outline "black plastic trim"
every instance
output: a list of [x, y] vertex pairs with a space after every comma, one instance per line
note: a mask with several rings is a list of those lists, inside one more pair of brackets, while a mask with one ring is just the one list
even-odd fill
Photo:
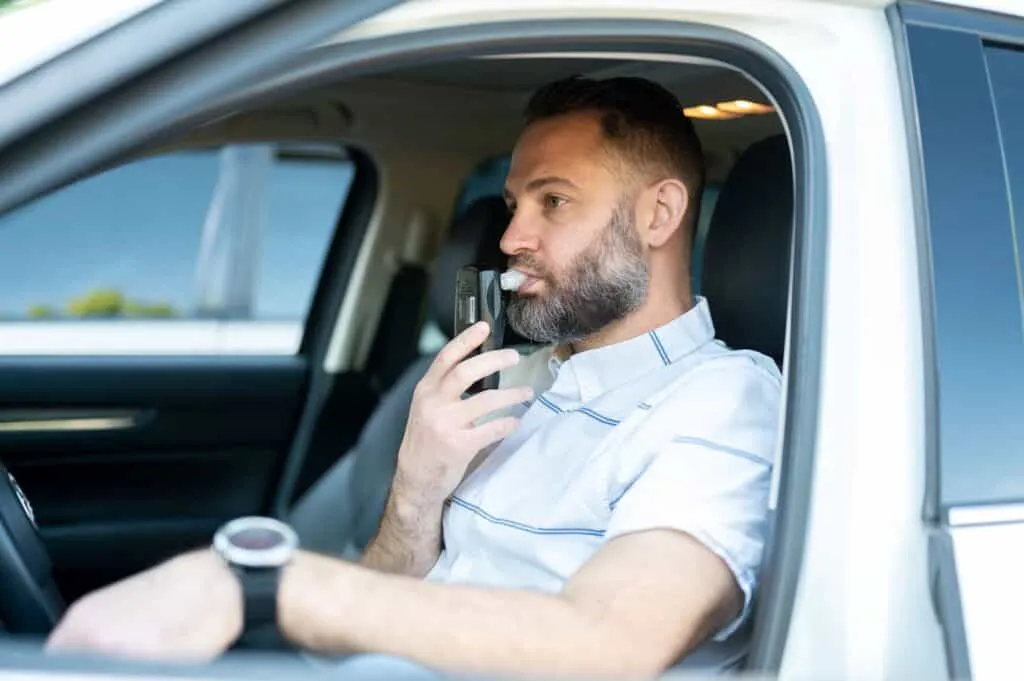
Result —
[[325, 370], [324, 363], [353, 271], [377, 202], [379, 191], [379, 175], [373, 162], [365, 152], [352, 148], [350, 152], [355, 171], [347, 200], [340, 214], [308, 315], [299, 354], [308, 360], [310, 368], [309, 387], [292, 445], [285, 461], [272, 505], [273, 513], [280, 518], [287, 518], [297, 482], [301, 475], [317, 426], [336, 381], [336, 375]]
[[914, 0], [903, 0], [898, 3], [898, 11], [905, 24], [960, 31], [977, 35], [984, 40], [997, 42], [1024, 43], [1024, 21], [1018, 16], [977, 9], [952, 6]]
[[379, 174], [375, 165], [367, 153], [357, 148], [349, 148], [348, 152], [354, 167], [354, 175], [345, 204], [340, 212], [310, 307], [299, 352], [313, 361], [324, 356], [331, 341], [341, 306], [379, 196]]
[[102, 165], [104, 161], [126, 151], [166, 123], [204, 106], [207, 102], [251, 81], [290, 57], [362, 19], [396, 4], [396, 0], [365, 0], [331, 3], [318, 0], [296, 0], [276, 3], [262, 15], [152, 69], [118, 88], [97, 93], [92, 100], [8, 146], [0, 155], [0, 214]]
[[952, 679], [972, 679], [967, 639], [952, 538], [946, 529], [935, 529], [930, 532], [928, 541], [929, 582], [932, 601], [938, 620], [942, 623], [943, 636], [947, 655], [947, 669]]
[[822, 126], [808, 89], [792, 66], [770, 47], [742, 33], [705, 25], [653, 20], [562, 20], [491, 23], [429, 30], [318, 48], [264, 84], [228, 101], [221, 101], [203, 115], [267, 100], [361, 74], [378, 72], [411, 64], [421, 64], [474, 56], [529, 51], [575, 52], [592, 50], [646, 53], [680, 52], [709, 59], [740, 69], [770, 92], [786, 122], [793, 154], [797, 195], [794, 216], [797, 227], [793, 248], [793, 288], [787, 382], [788, 402], [784, 425], [784, 448], [774, 546], [766, 565], [766, 582], [760, 594], [748, 670], [775, 671], [780, 667], [803, 560], [817, 439], [827, 240], [828, 178]]
[[136, 405], [157, 404], [163, 406], [171, 404], [194, 405], [205, 401], [228, 400], [244, 403], [272, 396], [287, 400], [296, 399], [307, 364], [302, 357], [287, 355], [259, 356], [232, 355], [203, 357], [199, 356], [0, 356], [0, 373], [4, 378], [0, 391], [0, 407], [51, 406], [69, 407], [110, 406], [113, 394], [132, 408]]

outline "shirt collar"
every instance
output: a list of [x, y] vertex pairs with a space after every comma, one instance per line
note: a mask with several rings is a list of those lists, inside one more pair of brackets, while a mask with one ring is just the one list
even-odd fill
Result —
[[566, 347], [553, 347], [548, 367], [554, 377], [564, 366], [569, 365], [579, 384], [581, 402], [587, 402], [635, 377], [674, 363], [714, 338], [715, 332], [707, 300], [696, 295], [694, 307], [663, 326], [623, 342], [571, 355]]

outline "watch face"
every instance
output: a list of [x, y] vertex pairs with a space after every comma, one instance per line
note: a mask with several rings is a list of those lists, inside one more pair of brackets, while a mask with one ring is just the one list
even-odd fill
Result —
[[282, 567], [291, 559], [298, 547], [298, 537], [291, 527], [273, 518], [261, 517], [243, 517], [229, 522], [217, 532], [214, 538], [214, 548], [229, 564], [246, 568], [267, 568]]
[[235, 547], [250, 550], [262, 550], [271, 549], [280, 545], [285, 541], [283, 535], [277, 529], [262, 527], [249, 527], [238, 530], [228, 537], [230, 543]]

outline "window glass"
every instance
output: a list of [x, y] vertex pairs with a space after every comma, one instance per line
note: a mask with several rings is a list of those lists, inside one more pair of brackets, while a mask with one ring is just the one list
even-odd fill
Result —
[[934, 305], [934, 348], [936, 367], [941, 500], [944, 507], [1024, 499], [1024, 460], [1019, 451], [1024, 439], [1024, 353], [1018, 247], [1021, 235], [1016, 227], [1006, 191], [1009, 187], [1018, 203], [1024, 198], [1024, 143], [1017, 120], [1024, 97], [1024, 63], [1019, 54], [990, 48], [983, 52], [976, 37], [915, 27], [909, 31], [913, 57], [913, 77], [924, 158], [924, 177], [927, 194]]
[[[975, 211], [939, 240], [936, 248], [944, 262], [955, 263], [960, 275], [954, 280], [937, 281], [948, 308], [939, 310], [943, 346], [947, 351], [940, 368], [940, 396], [947, 388], [955, 392], [943, 404], [942, 476], [943, 500], [949, 504], [1024, 500], [1024, 456], [1020, 455], [1024, 437], [1024, 322], [1022, 315], [1021, 260], [1024, 234], [1020, 221], [1024, 215], [1024, 130], [1021, 126], [1021, 113], [1024, 109], [1024, 54], [1011, 49], [988, 48], [985, 52], [992, 98], [995, 105], [998, 130], [993, 132], [992, 145], [1001, 145], [1001, 156], [993, 154], [991, 158], [1002, 161], [1000, 176], [993, 177], [991, 190], [963, 201]], [[964, 156], [986, 151], [986, 145], [972, 151], [970, 138], [951, 130], [959, 139]], [[949, 170], [959, 176], [962, 165]], [[962, 185], [957, 194], [966, 194]], [[951, 176], [950, 187], [957, 181]]]
[[287, 150], [268, 145], [246, 145], [172, 153], [134, 162], [80, 181], [0, 218], [0, 354], [41, 349], [46, 352], [158, 352], [213, 353], [239, 351], [282, 353], [295, 351], [331, 237], [353, 177], [353, 166], [338, 149]]
[[280, 158], [271, 171], [267, 191], [267, 227], [256, 299], [256, 313], [259, 318], [304, 321], [323, 265], [329, 243], [335, 229], [344, 200], [348, 193], [353, 176], [353, 164], [333, 159], [291, 156]]

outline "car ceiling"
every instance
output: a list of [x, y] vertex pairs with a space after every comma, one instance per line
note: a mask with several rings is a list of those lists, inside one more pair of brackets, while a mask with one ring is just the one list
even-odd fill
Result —
[[[656, 81], [674, 93], [684, 107], [738, 99], [768, 102], [758, 86], [738, 72], [714, 65], [689, 63], [640, 61], [632, 59], [521, 55], [506, 55], [417, 66], [393, 71], [373, 77], [373, 81], [406, 88], [430, 87], [453, 93], [458, 92], [471, 96], [476, 107], [489, 100], [503, 109], [504, 115], [496, 111], [491, 121], [496, 133], [514, 136], [506, 141], [509, 147], [518, 129], [520, 110], [531, 92], [544, 84], [561, 78], [577, 75], [600, 79], [621, 76], [640, 76]], [[694, 120], [695, 126], [705, 148], [710, 175], [717, 179], [724, 174], [741, 151], [754, 142], [782, 131], [781, 121], [775, 114], [726, 120]], [[458, 124], [461, 130], [480, 124], [481, 119], [460, 121], [458, 108], [444, 113], [444, 119]], [[418, 107], [442, 107], [444, 103], [419, 100]]]
[[[279, 138], [344, 140], [371, 150], [387, 148], [429, 153], [431, 149], [446, 153], [477, 154], [480, 159], [509, 150], [521, 126], [520, 109], [533, 90], [549, 81], [574, 75], [591, 77], [640, 76], [659, 82], [677, 96], [684, 107], [735, 99], [767, 100], [759, 88], [740, 73], [715, 65], [574, 56], [507, 55], [425, 64], [347, 80], [266, 107], [221, 119], [175, 142], [173, 146], [224, 141], [271, 135]], [[783, 131], [781, 121], [774, 114], [726, 120], [694, 120], [695, 126], [704, 145], [711, 179], [721, 177], [742, 150], [757, 140]]]

